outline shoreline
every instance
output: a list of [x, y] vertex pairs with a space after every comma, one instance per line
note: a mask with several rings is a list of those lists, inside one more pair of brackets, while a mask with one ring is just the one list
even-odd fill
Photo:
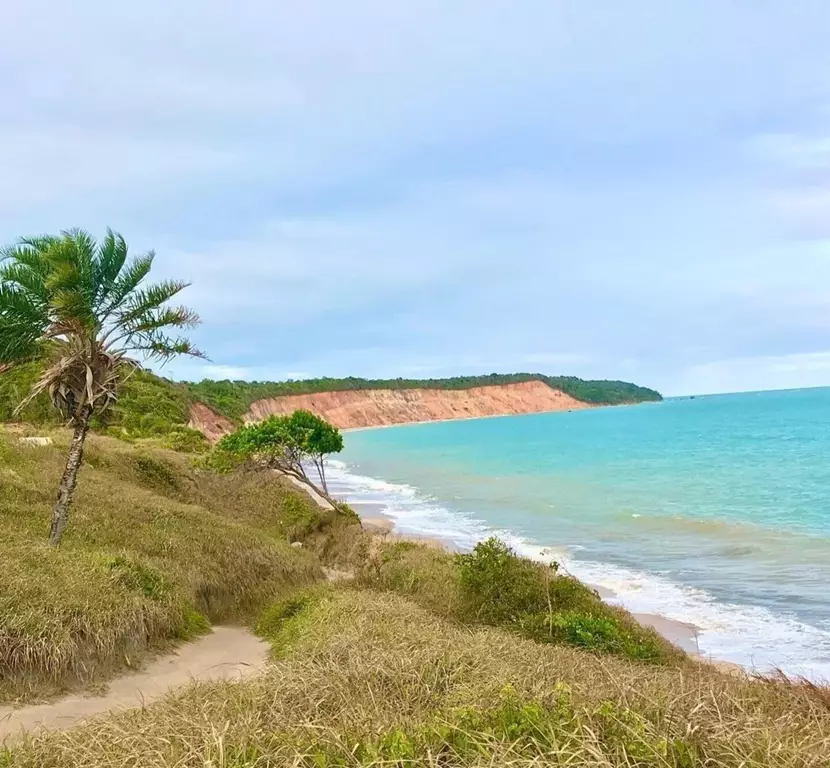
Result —
[[[477, 416], [464, 416], [460, 417], [409, 421], [356, 427], [340, 428], [342, 434], [380, 429], [441, 423], [458, 422], [463, 422], [504, 418], [512, 418], [526, 416], [536, 416], [551, 413], [566, 413], [573, 412], [571, 408], [567, 410], [555, 410], [517, 413], [494, 414]], [[579, 408], [580, 411], [607, 406], [590, 406], [586, 408]]]
[[[652, 628], [665, 638], [685, 652], [694, 659], [713, 664], [725, 670], [745, 672], [744, 667], [735, 663], [705, 655], [700, 650], [698, 639], [698, 629], [694, 624], [674, 619], [655, 613], [629, 612], [643, 626]], [[384, 515], [380, 509], [372, 508], [364, 517], [357, 508], [363, 529], [371, 533], [401, 541], [410, 541], [450, 552], [458, 552], [457, 547], [450, 541], [439, 538], [408, 533], [395, 533], [395, 520]], [[602, 600], [612, 603], [617, 596], [613, 591], [604, 587], [586, 582], [587, 586], [596, 591]], [[355, 503], [353, 507], [361, 507], [360, 503]]]
[[570, 413], [609, 408], [620, 408], [659, 403], [663, 401], [639, 401], [637, 402], [613, 403], [584, 403], [581, 407], [575, 408], [511, 413], [493, 414], [477, 416], [466, 416], [451, 418], [432, 419], [400, 422], [365, 426], [340, 428], [340, 432], [344, 434], [372, 430], [406, 426], [412, 426], [439, 423], [458, 422], [520, 417], [525, 416], [537, 416], [545, 414], [562, 413]]

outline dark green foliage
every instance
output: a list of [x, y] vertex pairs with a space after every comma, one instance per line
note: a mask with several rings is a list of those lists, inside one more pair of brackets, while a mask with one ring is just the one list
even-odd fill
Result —
[[[459, 571], [459, 580], [465, 599], [465, 605], [473, 617], [488, 623], [516, 622], [523, 615], [547, 610], [547, 598], [549, 577], [537, 563], [516, 556], [508, 546], [495, 537], [477, 544], [473, 553], [456, 555]], [[551, 572], [555, 572], [555, 567], [550, 567]]]
[[136, 370], [130, 374], [123, 385], [116, 402], [106, 421], [100, 424], [120, 426], [133, 436], [143, 436], [165, 435], [172, 430], [187, 424], [189, 419], [189, 404], [186, 392], [168, 381], [144, 370]]
[[454, 555], [413, 542], [390, 542], [375, 554], [365, 558], [358, 573], [358, 583], [409, 597], [423, 607], [449, 618], [468, 624], [485, 624], [511, 630], [539, 642], [579, 646], [595, 652], [609, 653], [643, 661], [672, 664], [685, 658], [683, 653], [650, 629], [642, 627], [624, 610], [604, 603], [595, 592], [574, 578], [559, 573], [556, 567], [546, 566], [516, 555], [507, 545], [495, 538], [478, 544], [472, 553]]
[[175, 427], [164, 435], [164, 439], [163, 444], [165, 448], [176, 451], [186, 453], [204, 453], [211, 447], [204, 434], [198, 430], [183, 426], [181, 427]]
[[[198, 383], [174, 382], [145, 371], [137, 371], [123, 385], [117, 402], [105, 420], [98, 420], [94, 426], [101, 430], [111, 426], [107, 433], [124, 438], [162, 436], [182, 429], [189, 421], [189, 405], [194, 402], [202, 402], [239, 424], [252, 403], [263, 398], [330, 391], [425, 388], [455, 390], [474, 387], [540, 380], [580, 400], [593, 404], [619, 404], [661, 400], [659, 393], [630, 383], [617, 381], [587, 381], [572, 377], [550, 377], [539, 374], [505, 374], [420, 380], [410, 379], [377, 380], [354, 378], [325, 378], [301, 381], [271, 382], [221, 381], [204, 380]], [[44, 363], [34, 362], [0, 374], [0, 421], [12, 421], [14, 409], [43, 371]], [[47, 397], [43, 395], [31, 403], [18, 418], [37, 424], [56, 423], [60, 418], [50, 410]], [[183, 450], [195, 449], [185, 440]]]
[[[167, 447], [184, 452], [204, 452], [209, 445], [201, 432], [186, 427], [189, 420], [189, 398], [186, 388], [141, 369], [130, 370], [121, 386], [117, 399], [110, 411], [93, 417], [92, 426], [94, 430], [123, 439], [163, 437]], [[36, 360], [13, 368], [0, 374], [0, 422], [22, 421], [40, 425], [59, 424], [64, 420], [52, 406], [46, 393], [41, 393], [24, 407], [20, 414], [15, 415], [14, 410], [27, 395], [46, 367], [44, 360]]]
[[[343, 439], [340, 432], [322, 418], [306, 410], [296, 410], [289, 416], [272, 416], [260, 422], [242, 427], [222, 439], [217, 446], [217, 468], [221, 469], [225, 463], [230, 464], [251, 461], [286, 472], [307, 481], [304, 464], [311, 462], [316, 468], [323, 490], [327, 492], [325, 476], [325, 457], [343, 450]], [[228, 459], [220, 458], [224, 454]]]
[[53, 409], [47, 393], [43, 392], [33, 399], [23, 408], [19, 414], [15, 414], [15, 410], [18, 406], [29, 394], [32, 388], [41, 376], [45, 367], [45, 362], [38, 360], [16, 366], [0, 374], [0, 422], [23, 421], [38, 424], [58, 424], [61, 420], [59, 414]]
[[473, 553], [456, 555], [461, 602], [459, 612], [464, 618], [513, 629], [538, 641], [574, 645], [600, 652], [614, 653], [646, 661], [666, 661], [672, 654], [666, 643], [653, 632], [640, 627], [626, 613], [607, 605], [590, 589], [573, 577], [558, 574], [558, 565], [545, 566], [518, 556], [505, 544], [494, 537], [476, 545]]

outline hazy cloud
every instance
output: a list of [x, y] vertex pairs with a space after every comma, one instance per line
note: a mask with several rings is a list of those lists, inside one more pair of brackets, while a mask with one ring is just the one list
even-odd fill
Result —
[[159, 272], [191, 279], [188, 299], [205, 318], [197, 338], [214, 363], [175, 364], [167, 371], [186, 376], [431, 375], [537, 367], [553, 373], [632, 378], [674, 392], [830, 382], [830, 373], [817, 363], [830, 347], [827, 285], [830, 274], [830, 58], [826, 42], [830, 11], [824, 0], [759, 4], [705, 0], [695, 4], [539, 2], [392, 3], [370, 0], [339, 4], [317, 0], [164, 3], [159, 0], [129, 6], [84, 0], [65, 7], [37, 0], [0, 8], [0, 67], [5, 95], [0, 112], [0, 239], [76, 225], [120, 228], [137, 249], [157, 248]]

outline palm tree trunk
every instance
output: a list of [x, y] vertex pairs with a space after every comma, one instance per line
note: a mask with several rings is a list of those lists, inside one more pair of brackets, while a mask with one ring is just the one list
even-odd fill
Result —
[[75, 420], [75, 427], [64, 471], [59, 486], [57, 499], [53, 508], [50, 532], [50, 543], [55, 546], [59, 543], [68, 520], [69, 509], [77, 482], [77, 475], [82, 463], [84, 444], [88, 432], [92, 409], [90, 405], [83, 405]]

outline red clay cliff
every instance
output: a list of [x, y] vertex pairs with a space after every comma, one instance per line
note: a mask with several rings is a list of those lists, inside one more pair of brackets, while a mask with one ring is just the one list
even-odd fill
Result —
[[[302, 408], [314, 412], [341, 429], [419, 422], [583, 409], [591, 406], [539, 381], [530, 381], [520, 383], [479, 387], [458, 390], [444, 389], [379, 389], [336, 391], [262, 399], [253, 403], [244, 418], [246, 423], [262, 420], [271, 415], [285, 415]], [[232, 423], [199, 402], [191, 407], [191, 426], [201, 430], [213, 441], [234, 429]]]

